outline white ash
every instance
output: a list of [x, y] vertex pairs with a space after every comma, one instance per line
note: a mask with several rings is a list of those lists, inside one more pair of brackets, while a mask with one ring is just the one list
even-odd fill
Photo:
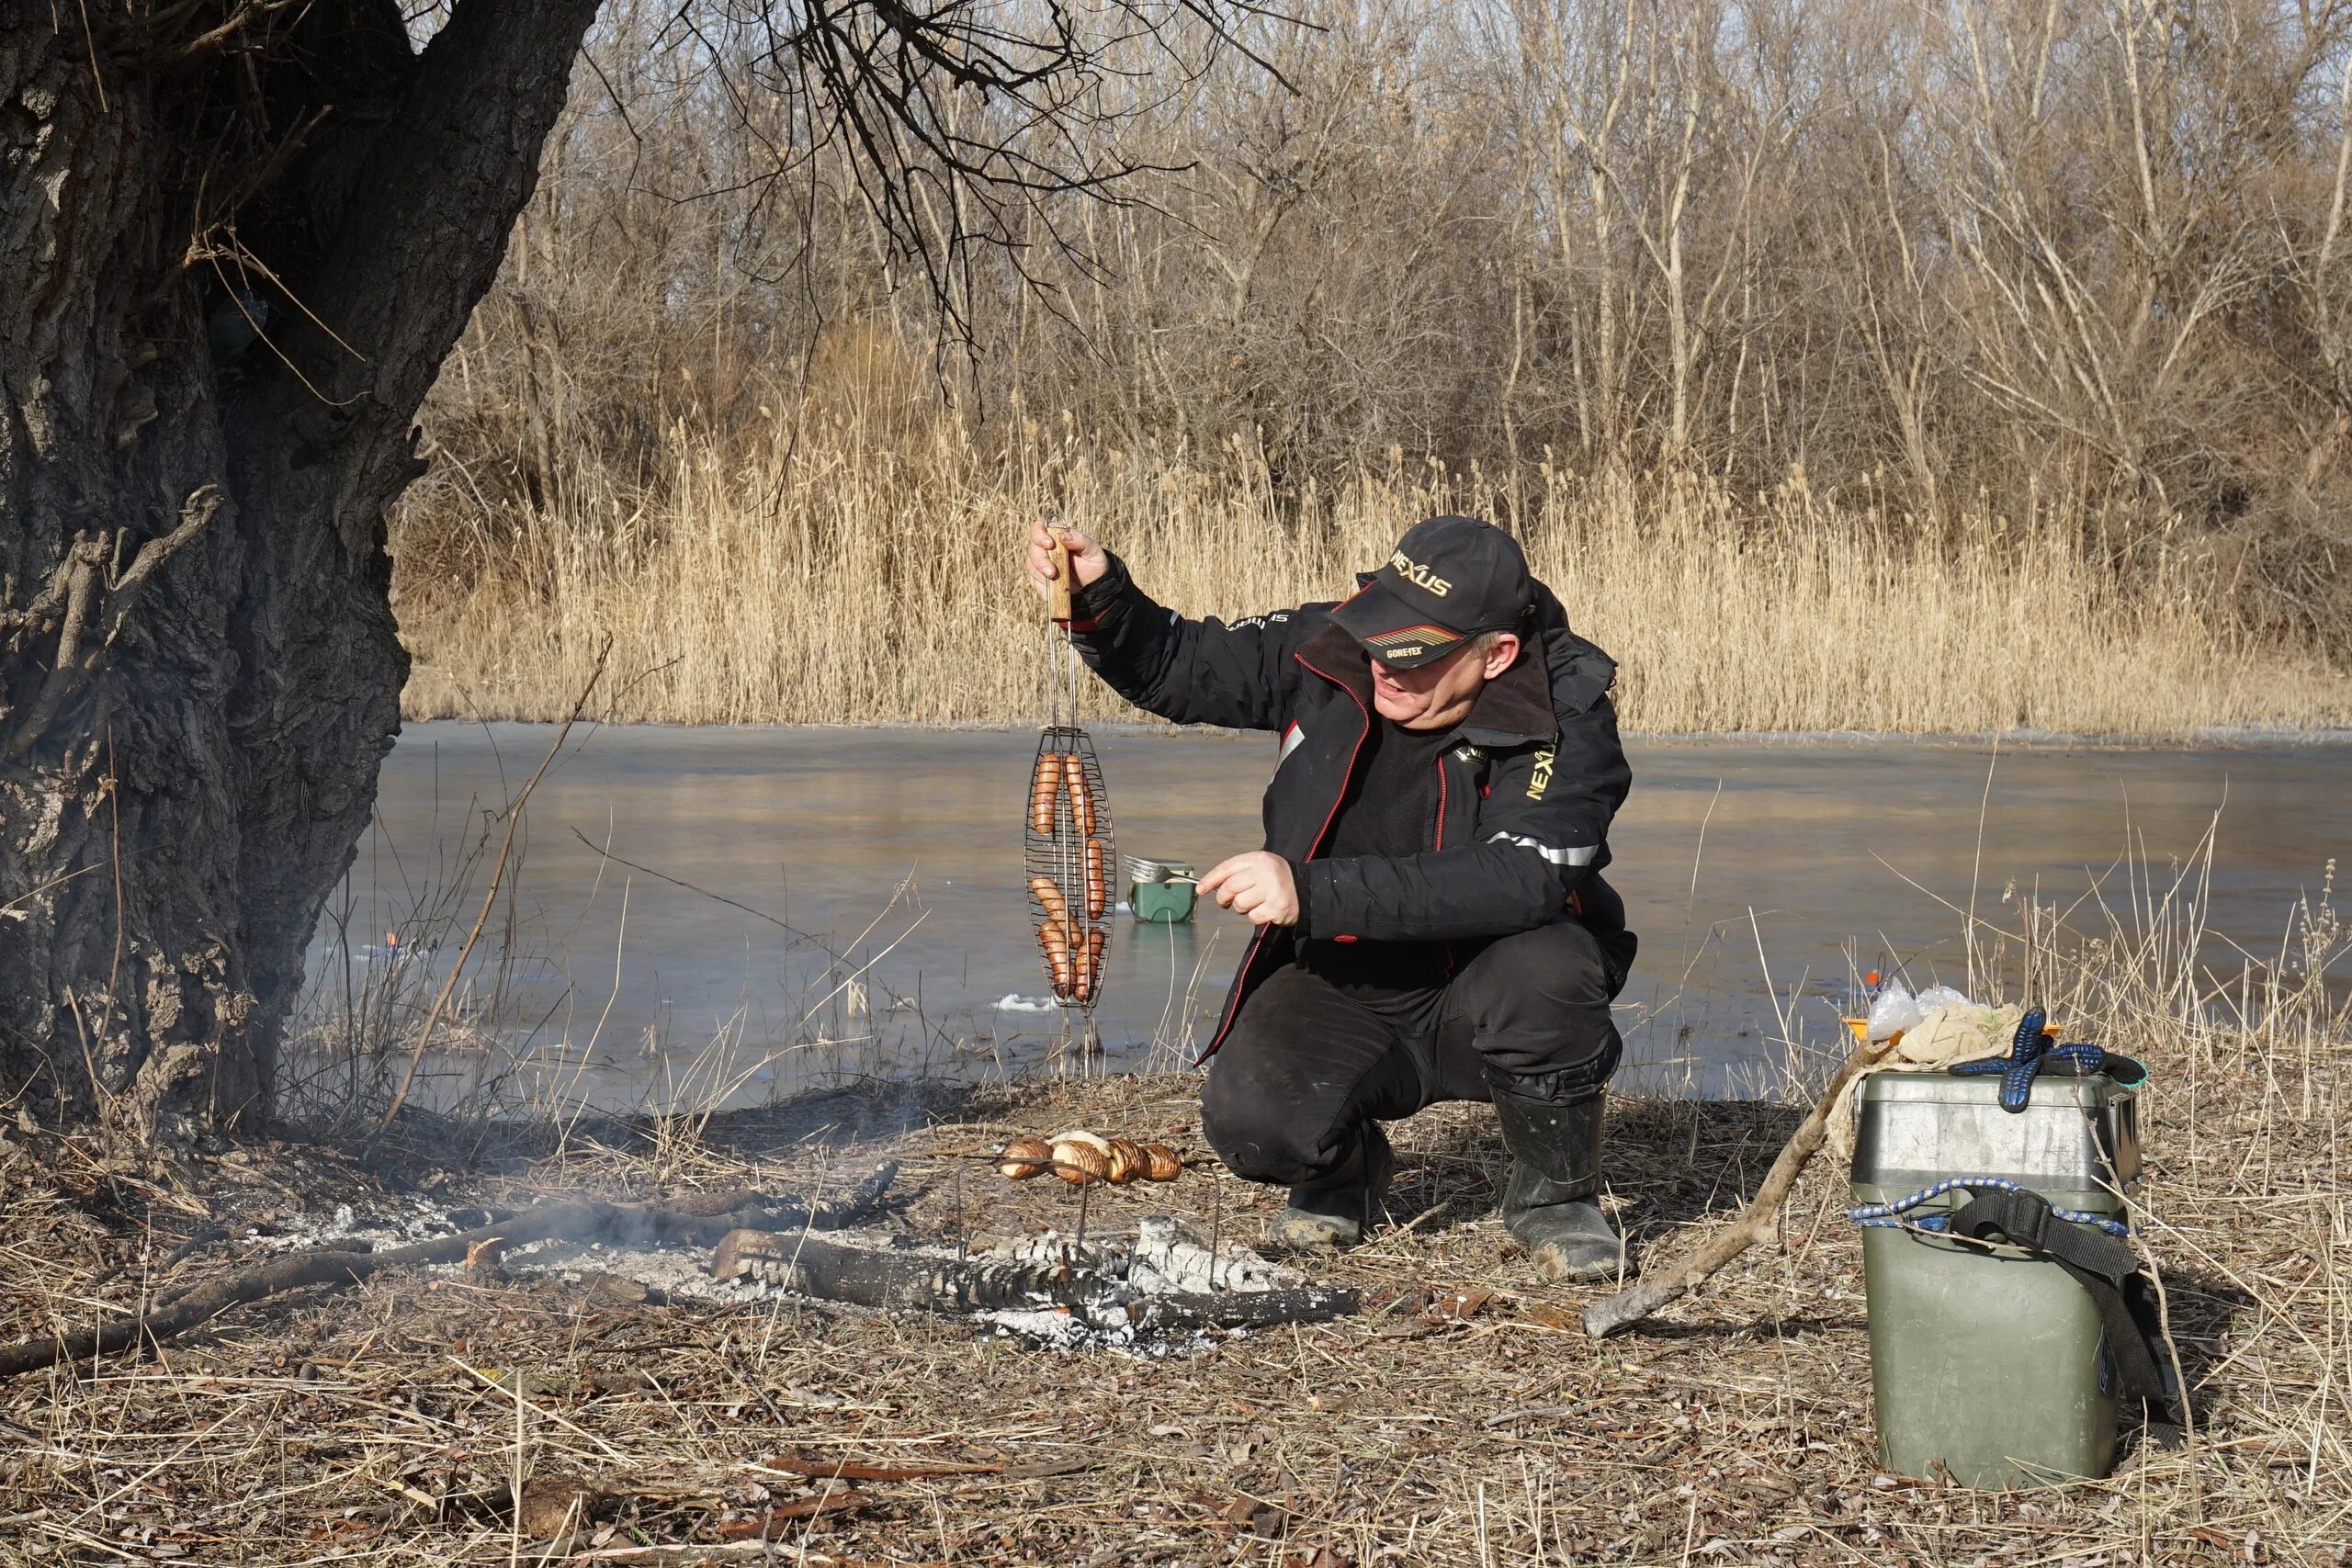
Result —
[[500, 1266], [513, 1276], [551, 1276], [575, 1284], [603, 1275], [625, 1279], [675, 1298], [721, 1302], [743, 1302], [758, 1299], [766, 1292], [755, 1281], [714, 1280], [708, 1272], [707, 1248], [651, 1248], [550, 1240], [515, 1248], [501, 1256]]
[[1221, 1242], [1214, 1255], [1201, 1239], [1170, 1216], [1153, 1215], [1140, 1222], [1127, 1277], [1130, 1283], [1150, 1293], [1204, 1293], [1216, 1292], [1256, 1292], [1305, 1286], [1308, 1278], [1296, 1270], [1267, 1260], [1250, 1249], [1232, 1242]]
[[355, 1243], [366, 1243], [373, 1249], [387, 1249], [454, 1234], [464, 1228], [453, 1221], [448, 1211], [420, 1196], [410, 1199], [402, 1208], [390, 1213], [360, 1216], [349, 1203], [338, 1204], [331, 1215], [322, 1218], [300, 1215], [282, 1216], [273, 1223], [278, 1234], [253, 1236], [255, 1252], [265, 1257], [313, 1248], [349, 1248]]
[[1133, 1243], [1113, 1239], [1079, 1249], [1052, 1229], [989, 1250], [989, 1254], [1029, 1264], [1069, 1263], [1127, 1284], [1131, 1294], [1156, 1295], [1220, 1292], [1257, 1292], [1306, 1285], [1305, 1275], [1269, 1261], [1247, 1247], [1229, 1242], [1222, 1243], [1213, 1256], [1204, 1241], [1170, 1216], [1152, 1215], [1142, 1219]]
[[1148, 1359], [1193, 1359], [1210, 1353], [1222, 1339], [1246, 1337], [1248, 1330], [1139, 1330], [1124, 1308], [1085, 1313], [1040, 1308], [994, 1310], [975, 1314], [978, 1321], [991, 1325], [1003, 1337], [1018, 1339], [1031, 1348], [1060, 1351], [1109, 1350]]
[[1271, 1262], [1239, 1244], [1222, 1243], [1213, 1254], [1204, 1241], [1169, 1215], [1145, 1217], [1133, 1243], [1112, 1241], [1079, 1248], [1052, 1230], [990, 1250], [990, 1254], [1030, 1264], [1067, 1263], [1101, 1274], [1107, 1282], [1102, 1293], [1080, 1306], [1002, 1309], [975, 1314], [1001, 1332], [1038, 1348], [1069, 1351], [1103, 1349], [1150, 1359], [1191, 1359], [1209, 1353], [1222, 1338], [1246, 1337], [1247, 1329], [1138, 1330], [1131, 1303], [1159, 1295], [1261, 1292], [1306, 1284], [1304, 1274]]

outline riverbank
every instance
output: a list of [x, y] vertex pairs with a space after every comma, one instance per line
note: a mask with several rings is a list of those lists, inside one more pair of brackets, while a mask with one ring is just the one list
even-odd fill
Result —
[[[2115, 1476], [2023, 1496], [1973, 1493], [1888, 1475], [1874, 1463], [1860, 1251], [1838, 1173], [1818, 1165], [1799, 1186], [1780, 1239], [1645, 1330], [1597, 1346], [1573, 1325], [1591, 1290], [1535, 1287], [1493, 1217], [1500, 1159], [1484, 1108], [1447, 1107], [1401, 1125], [1391, 1226], [1322, 1273], [1361, 1292], [1362, 1315], [1222, 1338], [1184, 1358], [1045, 1348], [968, 1318], [887, 1314], [793, 1299], [705, 1300], [685, 1254], [649, 1290], [640, 1261], [588, 1254], [537, 1272], [526, 1261], [391, 1271], [340, 1294], [315, 1288], [232, 1313], [156, 1355], [33, 1373], [0, 1389], [0, 1560], [232, 1563], [693, 1562], [1285, 1565], [1939, 1562], [1984, 1564], [2332, 1562], [2352, 1507], [2352, 1464], [2344, 1449], [2348, 1214], [2335, 1134], [2351, 1055], [2269, 1052], [2270, 1074], [2240, 1070], [2272, 1038], [2171, 1036], [2155, 1052], [2143, 1221], [2197, 1418], [2186, 1450], [2127, 1442]], [[131, 1183], [20, 1134], [0, 1148], [0, 1337], [74, 1327], [317, 1235], [581, 1195], [679, 1199], [741, 1189], [833, 1192], [880, 1158], [902, 1161], [901, 1238], [957, 1247], [1076, 1223], [1075, 1195], [1052, 1180], [1012, 1186], [962, 1156], [1012, 1135], [1079, 1124], [1170, 1140], [1199, 1156], [1195, 1077], [1175, 1075], [978, 1091], [843, 1093], [707, 1123], [592, 1124], [556, 1143], [451, 1168], [446, 1150], [396, 1140], [367, 1163], [311, 1145], [258, 1145], [202, 1161], [177, 1192]], [[1634, 1100], [1613, 1109], [1611, 1192], [1636, 1256], [1663, 1257], [1727, 1224], [1794, 1120], [1781, 1106]], [[1254, 1236], [1278, 1198], [1207, 1167], [1166, 1188], [1106, 1190], [1092, 1205], [1093, 1236], [1129, 1235], [1146, 1212], [1168, 1212], [1203, 1235]]]
[[[1398, 1177], [1368, 1245], [1314, 1268], [1363, 1309], [1330, 1321], [1211, 1336], [1160, 1357], [1052, 1347], [1053, 1314], [1005, 1324], [715, 1289], [695, 1249], [584, 1247], [390, 1269], [345, 1292], [313, 1286], [232, 1310], [162, 1348], [0, 1382], [0, 1562], [693, 1563], [1304, 1565], [1750, 1562], [1763, 1564], [2328, 1563], [2338, 1560], [2352, 1506], [2344, 1348], [2352, 1338], [2352, 1198], [2341, 1131], [2352, 1095], [2352, 1007], [2334, 976], [2352, 942], [2324, 884], [2287, 910], [2269, 956], [2200, 963], [2210, 876], [2196, 867], [2132, 866], [2112, 896], [2030, 907], [2019, 947], [1987, 927], [1973, 952], [1988, 998], [2027, 986], [2069, 1029], [2143, 1060], [2137, 1242], [2154, 1269], [2194, 1426], [2185, 1449], [2151, 1448], [2129, 1429], [2115, 1475], [2024, 1495], [1975, 1493], [1887, 1474], [1875, 1462], [1861, 1251], [1840, 1171], [1819, 1160], [1798, 1184], [1777, 1235], [1645, 1327], [1597, 1346], [1575, 1324], [1597, 1290], [1535, 1283], [1495, 1217], [1504, 1158], [1487, 1107], [1445, 1104], [1395, 1126]], [[891, 1161], [898, 1204], [876, 1243], [968, 1254], [1080, 1224], [1078, 1194], [1057, 1181], [999, 1179], [989, 1153], [1008, 1138], [1078, 1126], [1171, 1144], [1192, 1162], [1177, 1182], [1095, 1190], [1083, 1221], [1094, 1242], [1133, 1236], [1158, 1213], [1213, 1244], [1256, 1237], [1282, 1194], [1232, 1179], [1203, 1144], [1193, 1070], [973, 1083], [873, 1083], [734, 1112], [684, 1104], [656, 1117], [568, 1113], [522, 1127], [404, 1114], [382, 1145], [255, 1141], [142, 1170], [19, 1120], [0, 1130], [0, 1345], [71, 1333], [302, 1247], [450, 1235], [559, 1198], [656, 1201], [674, 1211], [747, 1192], [835, 1199]], [[1788, 1135], [1819, 1068], [1793, 1072], [1779, 1100], [1708, 1100], [1653, 1089], [1611, 1100], [1607, 1194], [1634, 1260], [1651, 1268], [1730, 1223]]]
[[[2251, 623], [2228, 563], [2143, 521], [2127, 529], [2055, 510], [2026, 518], [1966, 513], [1931, 538], [1872, 494], [1824, 495], [1796, 478], [1768, 495], [1738, 498], [1699, 478], [1634, 485], [1554, 471], [1535, 490], [1510, 491], [1402, 460], [1282, 502], [1251, 463], [1065, 445], [1005, 457], [980, 452], [946, 423], [879, 445], [850, 426], [810, 434], [745, 465], [684, 446], [652, 498], [594, 492], [500, 517], [504, 537], [471, 542], [432, 525], [429, 496], [394, 533], [398, 609], [416, 664], [404, 703], [411, 717], [561, 717], [609, 640], [611, 665], [590, 711], [609, 719], [675, 722], [1034, 722], [1044, 707], [1043, 617], [1014, 570], [1027, 522], [1050, 509], [1104, 537], [1158, 598], [1190, 614], [1245, 615], [1344, 593], [1415, 516], [1459, 509], [1510, 521], [1581, 629], [1618, 658], [1623, 722], [1646, 732], [1852, 730], [1888, 735], [2034, 731], [2177, 739], [2214, 729], [2324, 729], [2352, 727], [2352, 676], [2300, 639]], [[1095, 713], [1122, 714], [1105, 693]]]

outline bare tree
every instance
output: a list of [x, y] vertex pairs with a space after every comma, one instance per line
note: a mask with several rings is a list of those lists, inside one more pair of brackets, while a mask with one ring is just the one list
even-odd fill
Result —
[[[87, 1120], [162, 1145], [267, 1115], [277, 1043], [314, 919], [369, 818], [407, 668], [390, 605], [384, 512], [420, 469], [413, 420], [494, 275], [534, 186], [598, 0], [460, 0], [404, 10], [399, 0], [0, 0], [0, 1094], [42, 1117]], [[1030, 233], [1019, 215], [1053, 197], [1114, 195], [1133, 164], [1082, 132], [1111, 80], [1227, 40], [1237, 8], [1207, 0], [1134, 0], [1078, 12], [976, 0], [698, 0], [667, 12], [662, 40], [752, 140], [744, 177], [786, 194], [819, 168], [844, 174], [892, 265], [912, 268], [960, 318], [971, 257]]]

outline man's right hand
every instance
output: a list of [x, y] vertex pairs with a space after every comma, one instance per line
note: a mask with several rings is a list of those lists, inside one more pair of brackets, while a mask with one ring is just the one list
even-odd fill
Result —
[[1101, 579], [1108, 570], [1108, 555], [1095, 540], [1079, 529], [1039, 522], [1032, 525], [1027, 553], [1027, 573], [1041, 600], [1050, 603], [1050, 586], [1056, 574], [1053, 547], [1057, 534], [1069, 550], [1074, 589], [1087, 587]]

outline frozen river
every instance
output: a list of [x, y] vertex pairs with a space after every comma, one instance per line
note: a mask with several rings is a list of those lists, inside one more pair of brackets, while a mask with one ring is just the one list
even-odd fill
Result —
[[[1023, 892], [1020, 827], [1035, 735], [999, 731], [644, 727], [577, 730], [529, 804], [503, 888], [468, 967], [463, 1028], [527, 1059], [510, 1091], [543, 1104], [583, 1099], [603, 1108], [756, 1100], [861, 1075], [1016, 1073], [1072, 1052], [1044, 989]], [[2096, 890], [2124, 918], [2152, 876], [2160, 894], [2214, 832], [2209, 948], [2275, 955], [2290, 906], [2352, 847], [2352, 750], [2333, 746], [2156, 750], [1941, 742], [1634, 739], [1635, 791], [1612, 836], [1615, 867], [1644, 953], [1620, 1005], [1631, 1082], [1724, 1094], [1776, 1088], [1793, 1039], [1826, 1048], [1857, 967], [1957, 982], [1966, 972], [1963, 910], [2014, 933], [2022, 896], [2069, 904], [2076, 926], [2098, 928]], [[502, 830], [491, 817], [546, 754], [552, 727], [411, 724], [385, 765], [379, 821], [311, 950], [311, 1006], [331, 1010], [428, 996], [477, 917]], [[1258, 843], [1257, 795], [1274, 758], [1264, 738], [1107, 728], [1095, 731], [1121, 854], [1208, 863]], [[1208, 1031], [1248, 927], [1210, 907], [1192, 926], [1115, 925], [1100, 1026], [1109, 1065], [1188, 1060]], [[448, 1058], [442, 1093], [480, 1065]], [[388, 962], [386, 933], [398, 933], [409, 956]]]

